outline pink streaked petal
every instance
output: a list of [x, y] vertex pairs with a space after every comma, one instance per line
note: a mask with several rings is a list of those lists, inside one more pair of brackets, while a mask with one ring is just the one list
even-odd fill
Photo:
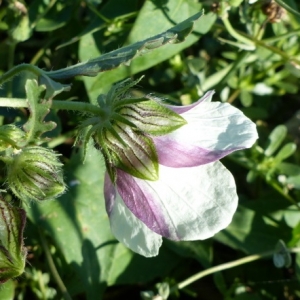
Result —
[[[121, 174], [120, 181], [117, 180], [117, 188], [119, 193], [125, 204], [134, 215], [138, 218], [149, 228], [159, 234], [173, 240], [195, 240], [208, 238], [224, 228], [230, 223], [237, 206], [237, 197], [234, 179], [229, 171], [219, 162], [216, 162], [193, 168], [178, 168], [176, 169], [160, 166], [160, 176], [158, 181], [147, 181], [132, 177], [130, 180]], [[125, 183], [121, 185], [121, 180], [125, 179]], [[135, 188], [131, 189], [132, 184]]]
[[137, 180], [137, 178], [132, 176], [127, 173], [117, 169], [117, 180], [116, 184], [118, 192], [123, 200], [125, 204], [132, 213], [139, 219], [143, 222], [153, 231], [165, 237], [169, 237], [170, 235], [169, 228], [165, 222], [164, 217], [161, 213], [161, 209], [159, 204], [155, 200], [155, 196], [152, 192], [147, 189], [147, 180]]
[[157, 153], [159, 158], [159, 163], [165, 166], [176, 168], [187, 167], [193, 167], [209, 163], [218, 160], [232, 152], [233, 151], [212, 151], [196, 146], [188, 145], [184, 145], [177, 142], [173, 140], [167, 136], [161, 137], [155, 137], [155, 144], [157, 149]]
[[157, 255], [162, 242], [162, 237], [151, 230], [135, 216], [132, 213], [126, 206], [110, 180], [109, 176], [106, 173], [104, 191], [106, 206], [110, 221], [111, 231], [118, 240], [133, 251], [147, 257], [152, 257]]
[[153, 138], [157, 151], [160, 164], [174, 168], [195, 166], [215, 161], [225, 156], [234, 151], [251, 147], [258, 137], [256, 127], [257, 126], [239, 110], [227, 103], [205, 101], [180, 115], [186, 119], [187, 124], [167, 135]]

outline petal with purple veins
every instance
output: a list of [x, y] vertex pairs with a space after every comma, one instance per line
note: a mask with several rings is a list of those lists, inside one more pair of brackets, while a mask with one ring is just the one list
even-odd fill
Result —
[[106, 207], [110, 221], [111, 230], [115, 237], [122, 243], [133, 251], [138, 253], [146, 257], [156, 256], [162, 243], [162, 237], [149, 229], [148, 227], [135, 216], [132, 213], [123, 202], [107, 174], [106, 175], [105, 179], [104, 192]]
[[119, 170], [116, 183], [118, 192], [128, 209], [150, 229], [158, 234], [173, 240], [199, 240], [208, 238], [228, 226], [236, 209], [238, 197], [237, 198], [235, 183], [232, 175], [219, 161], [201, 166], [190, 168], [179, 168], [175, 169], [163, 166], [160, 166], [159, 173], [159, 180], [155, 181], [148, 181], [139, 179], [131, 176]]

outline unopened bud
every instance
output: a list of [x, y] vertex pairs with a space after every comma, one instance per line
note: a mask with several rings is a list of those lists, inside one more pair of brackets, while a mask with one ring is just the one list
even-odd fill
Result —
[[65, 185], [63, 180], [62, 165], [58, 159], [58, 155], [52, 150], [41, 147], [27, 147], [12, 156], [12, 161], [8, 165], [7, 181], [9, 187], [16, 196], [22, 200], [46, 200], [55, 198], [61, 195], [65, 190]]
[[154, 181], [158, 179], [159, 166], [158, 159], [153, 137], [158, 136], [165, 135], [172, 132], [186, 124], [186, 120], [181, 116], [169, 108], [157, 99], [155, 100], [148, 95], [141, 98], [132, 97], [129, 91], [140, 80], [134, 81], [128, 79], [113, 86], [106, 96], [101, 94], [98, 98], [98, 104], [106, 114], [105, 116], [96, 117], [94, 116], [87, 120], [81, 125], [81, 129], [89, 127], [88, 132], [84, 137], [86, 146], [86, 141], [89, 137], [93, 138], [96, 148], [101, 150], [104, 157], [108, 173], [112, 182], [116, 182], [116, 169], [120, 169], [133, 176], [145, 180]]
[[26, 214], [24, 210], [19, 208], [14, 207], [5, 201], [0, 194], [0, 284], [10, 279], [21, 275], [24, 271], [27, 252], [24, 246], [23, 241], [23, 233], [25, 225], [26, 219]]
[[11, 124], [7, 125], [4, 125], [0, 126], [0, 152], [6, 150], [11, 147], [15, 147], [18, 143], [25, 139], [25, 132], [16, 126]]

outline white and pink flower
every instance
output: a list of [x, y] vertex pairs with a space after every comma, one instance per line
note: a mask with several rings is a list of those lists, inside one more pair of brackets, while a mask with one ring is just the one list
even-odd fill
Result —
[[115, 169], [115, 182], [112, 182], [111, 177], [106, 173], [104, 191], [107, 212], [110, 220], [111, 230], [117, 239], [132, 250], [144, 256], [149, 257], [157, 255], [162, 242], [162, 236], [174, 241], [207, 239], [228, 226], [237, 208], [238, 200], [234, 178], [231, 174], [218, 160], [234, 151], [251, 147], [258, 137], [255, 124], [250, 120], [238, 109], [227, 103], [211, 102], [213, 92], [209, 91], [199, 101], [191, 105], [182, 107], [166, 106], [185, 119], [186, 124], [168, 134], [151, 137], [155, 146], [158, 159], [158, 180], [148, 180], [136, 177], [119, 168]]

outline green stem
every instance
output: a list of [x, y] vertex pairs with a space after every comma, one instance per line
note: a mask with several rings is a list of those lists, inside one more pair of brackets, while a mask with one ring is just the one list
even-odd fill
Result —
[[291, 13], [299, 17], [300, 17], [300, 13], [299, 12], [295, 10], [291, 7], [281, 0], [275, 0], [276, 3]]
[[255, 45], [253, 41], [252, 40], [245, 37], [239, 34], [232, 26], [228, 18], [229, 17], [223, 17], [222, 20], [224, 24], [225, 27], [232, 37], [233, 37], [240, 42], [241, 42], [249, 46], [252, 46], [254, 51], [255, 48]]
[[200, 272], [190, 277], [173, 287], [171, 290], [182, 289], [195, 281], [199, 280], [199, 279], [211, 274], [218, 272], [235, 267], [241, 265], [261, 259], [273, 255], [274, 251], [275, 250], [270, 250], [272, 251], [268, 251], [258, 254], [251, 255], [237, 260], [219, 265]]
[[[272, 251], [268, 251], [248, 256], [237, 260], [219, 265], [205, 270], [195, 274], [183, 281], [174, 286], [170, 289], [170, 294], [176, 291], [184, 288], [194, 282], [208, 275], [228, 269], [241, 265], [258, 260], [272, 256], [274, 254], [274, 250], [270, 250]], [[294, 248], [286, 249], [291, 253], [296, 253], [300, 252], [300, 247], [298, 248]], [[155, 299], [158, 300], [162, 300], [162, 296], [156, 296]]]
[[46, 292], [43, 278], [42, 273], [40, 270], [38, 272], [37, 270], [38, 276], [38, 282], [39, 286], [42, 296], [42, 300], [47, 300], [46, 296]]
[[[70, 131], [64, 134], [57, 137], [52, 138], [51, 140], [47, 142], [47, 147], [52, 149], [62, 144], [67, 142], [69, 139], [69, 141], [72, 140], [72, 142], [75, 136], [76, 138], [76, 131], [74, 130], [75, 131]], [[72, 143], [73, 145], [73, 142]]]
[[[72, 110], [84, 112], [88, 112], [102, 117], [104, 117], [108, 114], [103, 109], [92, 104], [83, 102], [74, 102], [62, 100], [53, 100], [52, 103], [52, 109], [66, 110]], [[21, 108], [28, 108], [28, 103], [26, 99], [18, 98], [0, 98], [0, 107]]]
[[[7, 68], [9, 71], [12, 67], [13, 68], [14, 63], [14, 59], [16, 44], [17, 44], [12, 38], [9, 46], [8, 59], [8, 64]], [[10, 97], [12, 96], [12, 83], [10, 80], [8, 87], [8, 89], [7, 96]]]
[[[270, 39], [262, 40], [258, 40], [254, 38], [243, 32], [239, 31], [234, 31], [240, 36], [242, 36], [252, 41], [256, 46], [260, 46], [269, 50], [272, 52], [277, 54], [281, 56], [284, 60], [285, 61], [292, 61], [296, 63], [298, 65], [300, 65], [300, 61], [288, 53], [282, 51], [276, 47], [271, 46], [265, 43], [268, 42], [272, 42], [272, 40], [270, 41]], [[223, 26], [219, 24], [214, 24], [213, 27], [218, 28], [224, 29], [224, 26]], [[226, 28], [227, 30], [229, 29], [227, 28]]]
[[112, 22], [111, 20], [107, 18], [98, 11], [97, 8], [93, 7], [95, 6], [93, 5], [88, 1], [85, 1], [86, 4], [89, 9], [93, 12], [101, 19], [107, 24], [111, 23]]
[[54, 109], [65, 110], [74, 110], [84, 112], [90, 112], [90, 113], [98, 115], [102, 117], [105, 117], [107, 114], [103, 109], [92, 104], [83, 102], [75, 102], [60, 100], [53, 100], [52, 104], [52, 108]]
[[263, 41], [266, 43], [273, 42], [275, 42], [286, 39], [292, 36], [296, 35], [300, 33], [300, 28], [298, 29], [292, 30], [280, 35], [264, 39]]
[[297, 201], [292, 198], [289, 194], [285, 193], [279, 185], [275, 182], [271, 180], [267, 180], [267, 183], [272, 186], [275, 190], [288, 200], [290, 202], [294, 205], [300, 210], [300, 207]]
[[3, 74], [0, 78], [0, 86], [7, 81], [12, 79], [15, 76], [22, 72], [29, 72], [37, 76], [40, 76], [42, 73], [42, 71], [38, 68], [32, 65], [28, 64], [20, 64], [22, 65], [18, 65], [12, 68], [7, 72]]
[[227, 101], [227, 103], [228, 103], [232, 104], [235, 99], [240, 95], [241, 91], [242, 90], [238, 89], [234, 91], [230, 96]]
[[68, 300], [72, 300], [72, 299], [67, 290], [57, 270], [51, 255], [49, 247], [45, 238], [41, 230], [39, 230], [40, 237], [42, 244], [42, 246], [45, 252], [46, 258], [48, 262], [49, 268], [51, 272], [53, 277], [57, 284], [64, 298], [64, 299]]

